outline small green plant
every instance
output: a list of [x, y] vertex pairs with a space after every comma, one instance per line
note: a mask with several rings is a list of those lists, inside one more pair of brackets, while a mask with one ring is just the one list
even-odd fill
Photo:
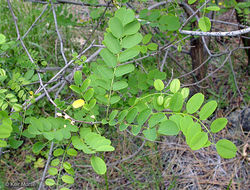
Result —
[[[167, 32], [167, 39], [171, 42], [178, 38], [184, 43], [179, 32], [181, 25], [179, 18], [173, 11], [180, 8], [174, 4], [170, 6], [168, 15], [159, 10], [141, 10], [137, 19], [133, 10], [119, 7], [119, 3], [115, 1], [115, 6], [118, 8], [115, 13], [108, 21], [108, 26], [104, 35], [103, 45], [105, 46], [100, 52], [100, 59], [90, 63], [85, 62], [87, 58], [73, 53], [73, 60], [76, 64], [71, 76], [73, 82], [64, 91], [64, 95], [70, 97], [57, 96], [53, 102], [55, 107], [46, 101], [41, 102], [39, 106], [34, 106], [28, 110], [24, 107], [29, 103], [35, 103], [37, 98], [40, 94], [34, 93], [29, 84], [39, 81], [37, 64], [44, 67], [49, 65], [41, 56], [40, 58], [37, 50], [31, 50], [32, 57], [36, 57], [35, 64], [30, 62], [27, 55], [21, 55], [17, 58], [11, 59], [16, 65], [8, 66], [9, 58], [1, 58], [0, 73], [0, 147], [18, 148], [24, 142], [19, 138], [29, 138], [33, 141], [32, 150], [37, 156], [43, 152], [43, 157], [53, 156], [48, 169], [49, 178], [45, 180], [45, 185], [59, 189], [60, 184], [64, 186], [61, 190], [65, 190], [75, 183], [75, 169], [70, 163], [70, 159], [81, 153], [90, 155], [89, 162], [96, 173], [100, 175], [108, 174], [104, 153], [114, 151], [111, 140], [105, 137], [105, 130], [119, 128], [120, 131], [128, 131], [135, 136], [144, 135], [145, 139], [152, 142], [159, 140], [161, 136], [173, 136], [182, 134], [191, 150], [196, 151], [213, 145], [221, 157], [229, 159], [236, 156], [237, 148], [232, 142], [226, 139], [215, 140], [214, 135], [224, 129], [228, 122], [226, 118], [217, 118], [211, 122], [208, 120], [213, 114], [217, 108], [217, 104], [215, 100], [206, 101], [203, 93], [197, 93], [189, 98], [189, 88], [182, 88], [180, 79], [173, 79], [166, 85], [168, 70], [161, 72], [150, 61], [135, 65], [130, 61], [140, 55], [144, 55], [158, 49], [158, 44], [151, 42], [153, 35], [149, 32], [144, 37], [140, 31], [141, 25], [149, 23], [151, 27], [157, 27], [163, 32]], [[18, 44], [14, 42], [6, 42], [6, 37], [0, 33], [0, 55], [9, 51], [19, 56]], [[198, 22], [199, 29], [206, 32], [211, 30], [211, 21], [203, 15]], [[35, 159], [31, 156], [26, 156], [26, 163], [34, 162], [34, 168], [43, 168], [46, 161], [42, 158]], [[56, 116], [43, 116], [46, 114], [40, 112], [45, 105], [51, 110], [56, 107], [57, 112]], [[65, 18], [61, 14], [57, 20], [64, 26], [71, 25], [72, 15]], [[204, 14], [210, 11], [219, 11], [220, 7], [210, 4], [202, 9]], [[90, 14], [93, 19], [101, 18], [100, 9]], [[43, 151], [54, 144], [56, 147], [49, 156]], [[141, 72], [139, 65], [144, 69], [142, 65], [147, 65], [148, 72]], [[41, 74], [41, 78], [46, 79], [53, 75], [51, 72], [48, 76]], [[181, 53], [182, 47], [178, 43], [177, 51]], [[188, 4], [193, 4], [197, 0], [189, 0]], [[61, 12], [63, 7], [59, 7], [57, 11]], [[48, 17], [52, 20], [52, 14]]]

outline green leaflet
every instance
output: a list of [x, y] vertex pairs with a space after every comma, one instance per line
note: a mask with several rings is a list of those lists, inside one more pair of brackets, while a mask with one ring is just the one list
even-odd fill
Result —
[[118, 121], [118, 122], [122, 122], [128, 113], [128, 109], [127, 111], [126, 109], [122, 111], [118, 114], [118, 119], [117, 117]]
[[56, 183], [53, 179], [49, 179], [49, 178], [45, 180], [45, 184], [48, 186], [52, 186], [56, 184]]
[[128, 36], [126, 36], [122, 41], [122, 45], [121, 43], [122, 48], [131, 48], [140, 43], [143, 37], [142, 36], [140, 33], [135, 33], [135, 34]]
[[109, 80], [97, 79], [95, 82], [96, 85], [101, 87], [107, 90], [110, 90], [111, 82], [111, 80]]
[[205, 10], [214, 11], [219, 11], [220, 9], [220, 7], [216, 6], [210, 6], [205, 8], [207, 9]]
[[148, 33], [150, 34], [145, 35], [143, 38], [142, 43], [145, 44], [149, 43], [152, 37], [152, 34]]
[[229, 159], [234, 157], [236, 156], [237, 148], [232, 142], [226, 139], [223, 139], [219, 140], [216, 144], [216, 149], [218, 153], [221, 157]]
[[170, 105], [170, 103], [171, 97], [167, 97], [164, 101], [163, 107], [166, 109], [169, 109]]
[[71, 176], [67, 175], [63, 175], [62, 177], [62, 181], [68, 184], [74, 184], [74, 178]]
[[121, 97], [120, 99], [120, 96], [112, 96], [110, 100], [110, 104], [114, 104], [120, 101]]
[[87, 134], [89, 134], [91, 132], [91, 128], [89, 128], [81, 127], [80, 130], [80, 137], [83, 139], [85, 139]]
[[187, 103], [186, 108], [188, 113], [192, 114], [198, 111], [204, 101], [204, 95], [200, 93], [197, 93], [191, 97]]
[[147, 46], [143, 45], [141, 46], [140, 47], [140, 52], [144, 54], [147, 53]]
[[115, 13], [115, 17], [119, 18], [119, 19], [123, 25], [124, 26], [129, 23], [133, 21], [135, 18], [135, 12], [134, 14], [133, 10], [129, 9], [127, 9], [123, 7], [123, 8], [118, 9]]
[[33, 145], [32, 150], [35, 154], [37, 154], [47, 145], [42, 142], [37, 142]]
[[122, 76], [133, 71], [134, 71], [135, 68], [133, 64], [125, 64], [127, 65], [122, 65], [117, 68], [115, 72], [115, 76], [118, 77]]
[[120, 131], [122, 131], [126, 130], [129, 125], [125, 123], [122, 123], [119, 127]]
[[133, 58], [137, 56], [140, 52], [140, 48], [136, 46], [133, 47], [128, 49], [127, 49], [119, 54], [118, 61], [122, 63], [123, 62], [128, 61], [128, 60]]
[[169, 117], [169, 120], [174, 121], [177, 125], [179, 129], [181, 129], [180, 124], [182, 118], [184, 118], [180, 115], [173, 115]]
[[164, 82], [163, 84], [162, 80], [158, 79], [154, 81], [154, 86], [157, 91], [162, 91], [164, 88]]
[[201, 148], [206, 144], [208, 140], [208, 136], [207, 133], [203, 132], [198, 132], [200, 133], [196, 133], [191, 139], [189, 145], [192, 150], [197, 150]]
[[118, 54], [120, 52], [121, 48], [119, 41], [110, 33], [106, 33], [104, 37], [104, 41], [103, 42], [106, 47], [114, 54]]
[[126, 117], [126, 121], [129, 123], [132, 123], [133, 122], [135, 118], [138, 113], [138, 109], [139, 108], [135, 107], [131, 109], [128, 113]]
[[18, 148], [22, 145], [24, 141], [22, 140], [16, 140], [15, 138], [11, 137], [8, 139], [8, 142], [11, 148], [17, 149]]
[[181, 93], [179, 92], [176, 93], [171, 97], [170, 102], [170, 109], [173, 111], [179, 111], [181, 110], [183, 105], [183, 101], [184, 101]]
[[57, 157], [62, 155], [64, 152], [65, 151], [61, 148], [59, 148], [55, 150], [54, 149], [53, 156]]
[[4, 44], [6, 41], [6, 37], [2, 34], [0, 32], [0, 44]]
[[219, 118], [215, 120], [214, 120], [211, 125], [210, 128], [212, 133], [216, 133], [222, 130], [227, 124], [228, 120], [225, 118]]
[[181, 93], [184, 99], [188, 97], [189, 96], [189, 92], [190, 92], [189, 88], [183, 88], [181, 91]]
[[189, 116], [187, 116], [183, 117], [180, 121], [180, 126], [181, 130], [186, 137], [187, 135], [187, 133], [189, 130], [194, 124], [194, 123], [193, 119]]
[[128, 83], [124, 81], [117, 81], [119, 82], [115, 82], [113, 85], [113, 90], [116, 91], [123, 89], [128, 87]]
[[170, 120], [165, 120], [167, 121], [164, 121], [161, 123], [160, 124], [158, 131], [159, 134], [167, 135], [172, 136], [172, 135], [176, 135], [178, 134], [180, 130], [176, 123], [175, 122]]
[[112, 79], [113, 78], [113, 74], [114, 70], [103, 65], [101, 65], [97, 67], [98, 73], [100, 77], [101, 75], [101, 78], [108, 79]]
[[142, 127], [142, 126], [133, 125], [131, 131], [134, 136], [138, 135]]
[[166, 118], [165, 114], [163, 113], [157, 113], [153, 115], [152, 115], [148, 121], [149, 128], [152, 128], [159, 123], [164, 119]]
[[211, 23], [209, 18], [204, 16], [201, 18], [200, 19], [198, 23], [200, 29], [204, 32], [208, 32], [211, 28]]
[[103, 59], [104, 61], [107, 65], [108, 66], [114, 68], [117, 64], [117, 57], [106, 48], [105, 48], [101, 50], [100, 55]]
[[[164, 100], [165, 102], [164, 98], [160, 95], [159, 97], [159, 95], [155, 95], [153, 98], [153, 105], [154, 109], [158, 111], [162, 111], [164, 108]], [[163, 99], [163, 103], [160, 101], [162, 101], [162, 97]]]
[[91, 165], [96, 173], [102, 175], [106, 173], [107, 169], [105, 162], [100, 158], [96, 156], [92, 156], [91, 159]]
[[141, 126], [144, 124], [149, 117], [151, 115], [152, 111], [151, 109], [146, 109], [141, 112], [139, 114], [137, 118], [138, 125]]
[[132, 35], [138, 32], [140, 28], [140, 23], [136, 20], [128, 24], [124, 27], [124, 35]]
[[70, 85], [70, 89], [79, 94], [81, 94], [82, 90], [81, 92], [81, 88], [75, 85]]
[[3, 122], [3, 120], [2, 120], [2, 124], [0, 126], [0, 138], [8, 138], [10, 135], [12, 131], [12, 125], [10, 125], [6, 123]]
[[109, 118], [109, 120], [114, 120], [114, 119], [118, 113], [118, 110], [114, 110], [110, 113]]
[[179, 92], [178, 91], [180, 88], [180, 83], [179, 79], [174, 79], [170, 84], [170, 91], [173, 93]]
[[74, 81], [76, 85], [80, 86], [82, 83], [82, 72], [80, 71], [76, 71], [74, 74]]
[[192, 4], [196, 2], [198, 0], [188, 0], [188, 4]]
[[187, 130], [185, 137], [186, 137], [186, 141], [189, 146], [190, 143], [192, 138], [197, 134], [201, 132], [201, 128], [200, 124], [196, 123], [193, 124], [195, 125], [190, 125]]
[[148, 129], [143, 131], [144, 136], [149, 140], [151, 141], [155, 141], [157, 137], [156, 128], [152, 128], [154, 129]]
[[180, 27], [180, 25], [179, 18], [171, 15], [165, 15], [163, 16], [162, 16], [159, 22], [161, 23], [159, 24], [164, 24], [166, 25], [166, 29], [170, 31], [175, 31], [179, 29]]
[[217, 102], [215, 101], [211, 101], [207, 103], [202, 107], [202, 108], [199, 114], [200, 119], [203, 120], [207, 119], [208, 117], [212, 115], [212, 113], [216, 110], [217, 106]]
[[93, 96], [94, 94], [94, 90], [95, 89], [91, 88], [89, 89], [85, 92], [83, 96], [85, 101], [89, 101]]
[[115, 149], [110, 145], [111, 143], [111, 141], [100, 135], [96, 133], [91, 132], [87, 134], [84, 139], [86, 144], [92, 149], [96, 151], [112, 151]]
[[89, 86], [91, 82], [91, 80], [90, 79], [86, 79], [86, 81], [85, 79], [80, 88], [81, 92], [87, 91], [86, 90]]
[[76, 149], [81, 150], [85, 153], [88, 154], [92, 154], [96, 152], [90, 150], [87, 145], [83, 142], [83, 140], [78, 137], [80, 136], [74, 136], [70, 139], [72, 139], [72, 144]]
[[7, 146], [7, 142], [2, 140], [0, 140], [0, 147], [6, 147]]
[[70, 156], [77, 156], [78, 152], [74, 149], [73, 148], [69, 148], [68, 150], [67, 148], [67, 154]]
[[158, 47], [159, 46], [155, 43], [151, 43], [147, 45], [147, 47], [149, 50], [156, 51]]
[[53, 175], [57, 175], [58, 171], [57, 168], [51, 167], [50, 169], [49, 167], [48, 173], [53, 176]]
[[22, 105], [16, 103], [16, 104], [13, 105], [13, 109], [18, 112], [19, 111], [23, 110], [22, 109]]
[[123, 34], [123, 27], [122, 23], [120, 19], [116, 17], [112, 17], [109, 21], [109, 26], [110, 30], [114, 37], [115, 36], [117, 38], [121, 38]]
[[57, 158], [51, 161], [51, 166], [58, 166], [60, 164], [60, 160]]

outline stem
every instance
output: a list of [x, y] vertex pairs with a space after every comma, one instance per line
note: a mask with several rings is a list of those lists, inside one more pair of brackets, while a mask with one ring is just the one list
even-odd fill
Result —
[[114, 68], [113, 77], [111, 83], [109, 94], [108, 101], [107, 109], [106, 114], [106, 118], [107, 120], [110, 105], [110, 101], [112, 92], [113, 85], [115, 76], [115, 72], [117, 67]]
[[63, 163], [65, 158], [66, 152], [69, 147], [71, 143], [71, 141], [70, 141], [67, 146], [64, 152], [63, 156], [59, 170], [57, 177], [57, 181], [56, 186], [57, 186], [57, 190], [59, 189], [59, 179], [61, 171], [63, 167]]
[[[106, 190], [109, 190], [109, 186], [108, 181], [107, 171], [106, 170], [105, 177]], [[104, 153], [102, 153], [102, 158], [104, 161]]]

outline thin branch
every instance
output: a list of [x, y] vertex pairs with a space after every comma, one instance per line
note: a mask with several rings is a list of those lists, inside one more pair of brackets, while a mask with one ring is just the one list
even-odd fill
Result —
[[[93, 44], [95, 40], [94, 40], [89, 47], [88, 47], [77, 56], [76, 59], [72, 59], [72, 60], [67, 63], [69, 64], [67, 64], [62, 68], [61, 69], [58, 73], [53, 76], [48, 82], [48, 83], [54, 80], [63, 72], [72, 64], [78, 59], [87, 51], [91, 48], [92, 48]], [[43, 87], [36, 91], [36, 93], [38, 93], [42, 90], [48, 85], [46, 83]], [[87, 61], [86, 59], [85, 63]]]
[[168, 49], [184, 40], [190, 37], [191, 36], [187, 36], [181, 39], [176, 42], [170, 42], [170, 43], [159, 48], [159, 50], [151, 53], [139, 58], [123, 63], [119, 64], [120, 65], [124, 65], [132, 63], [137, 61], [142, 60], [148, 57], [156, 55], [162, 52], [163, 51]]
[[228, 55], [221, 65], [211, 73], [202, 79], [197, 82], [190, 84], [181, 85], [183, 86], [181, 87], [192, 86], [197, 85], [204, 81], [205, 80], [210, 77], [223, 67], [227, 61], [230, 57], [233, 51], [230, 51]]
[[[101, 50], [102, 49], [98, 49], [95, 53], [90, 56], [85, 62], [87, 63], [91, 61], [98, 55]], [[59, 82], [52, 87], [47, 90], [49, 92], [53, 91], [59, 87], [64, 81], [61, 81]], [[36, 102], [43, 98], [45, 95], [45, 93], [43, 93], [37, 97], [34, 102]], [[23, 105], [24, 108], [25, 106], [27, 110], [33, 103], [30, 103], [26, 102]], [[71, 77], [73, 73], [70, 73], [66, 78], [65, 76], [65, 80], [67, 80]], [[81, 66], [80, 66], [79, 69], [83, 67]], [[38, 89], [40, 90], [39, 92], [43, 89]], [[72, 63], [75, 61], [74, 59]], [[69, 64], [71, 62], [70, 60]], [[79, 55], [78, 58], [80, 57]]]
[[43, 188], [43, 184], [46, 177], [47, 170], [49, 166], [49, 164], [51, 159], [54, 146], [54, 142], [52, 141], [50, 148], [49, 154], [47, 160], [43, 173], [40, 184], [39, 183], [39, 187], [38, 190], [41, 190]]
[[[196, 15], [194, 11], [191, 7], [192, 6], [187, 5], [189, 4], [183, 3], [181, 4], [186, 7], [188, 10], [189, 8], [189, 11], [193, 14], [191, 15], [195, 15], [197, 21], [199, 22], [200, 19], [198, 15]], [[200, 37], [202, 38], [204, 48], [206, 49], [207, 53], [211, 56], [212, 55], [211, 52], [207, 46], [207, 44], [204, 36]]]
[[192, 74], [200, 68], [205, 64], [211, 59], [211, 56], [209, 57], [201, 64], [193, 70], [178, 77], [176, 78], [182, 78], [188, 75]]
[[[10, 2], [11, 1], [7, 0], [9, 9], [11, 12], [14, 22], [16, 28], [17, 38], [20, 41], [23, 48], [28, 56], [30, 61], [34, 64], [35, 64], [35, 63], [29, 52], [26, 47], [21, 37], [19, 29], [17, 22], [17, 18], [14, 13]], [[51, 101], [51, 99], [46, 89], [43, 84], [43, 81], [42, 80], [39, 72], [37, 72], [40, 83], [40, 86], [44, 87], [44, 91], [49, 100], [53, 103], [53, 101]], [[39, 68], [38, 65], [37, 66], [36, 64], [37, 68]]]
[[112, 163], [108, 163], [107, 166], [114, 166], [120, 163], [128, 160], [136, 156], [143, 148], [145, 144], [146, 140], [144, 140], [142, 144], [138, 149], [138, 150], [131, 155], [123, 159]]
[[199, 36], [214, 36], [218, 37], [233, 36], [237, 36], [248, 33], [250, 32], [250, 27], [243, 29], [234, 31], [224, 32], [206, 32], [196, 31], [180, 30], [179, 32], [182, 34], [188, 35]]
[[240, 24], [233, 23], [225, 21], [218, 20], [212, 19], [210, 19], [210, 21], [218, 23], [230, 25], [243, 28], [247, 28], [248, 26]]
[[[163, 59], [162, 62], [160, 69], [161, 72], [163, 72], [164, 65], [165, 65], [168, 54], [168, 50], [169, 52], [168, 48], [166, 51]], [[167, 68], [167, 65], [166, 66]]]
[[22, 39], [24, 39], [28, 34], [34, 26], [35, 26], [38, 21], [42, 16], [44, 14], [48, 7], [48, 4], [47, 4], [39, 16], [38, 16], [30, 27], [23, 36]]
[[81, 50], [79, 51], [82, 51], [83, 50], [85, 46], [92, 37], [93, 35], [94, 34], [101, 23], [101, 22], [104, 17], [109, 5], [111, 4], [111, 2], [110, 0], [107, 4], [107, 6], [103, 12], [101, 16], [98, 20], [97, 24], [96, 25], [92, 31], [88, 38], [88, 40], [86, 40], [86, 41], [82, 46]]
[[235, 73], [232, 62], [231, 57], [229, 59], [230, 70], [231, 69], [233, 76], [234, 83], [237, 90], [239, 94], [242, 99], [244, 104], [245, 104], [246, 107], [247, 105], [241, 92], [238, 86]]
[[[98, 7], [107, 7], [107, 5], [105, 4], [92, 4], [80, 2], [69, 1], [65, 0], [57, 0], [55, 4], [69, 4], [83, 6]], [[25, 0], [25, 1], [33, 3], [48, 4], [48, 2], [47, 1], [33, 0]], [[108, 7], [113, 7], [113, 5], [108, 5]]]
[[56, 30], [60, 43], [60, 50], [66, 66], [68, 62], [64, 53], [64, 49], [63, 42], [61, 35], [59, 31], [57, 21], [57, 17], [55, 11], [53, 2], [50, 0], [52, 10], [53, 14], [54, 21]]
[[148, 7], [147, 9], [150, 10], [154, 9], [158, 7], [166, 4], [167, 3], [173, 2], [171, 1], [173, 0], [167, 0], [169, 1], [165, 1], [159, 2]]
[[179, 30], [180, 31], [182, 31], [182, 29], [195, 15], [205, 6], [206, 6], [207, 3], [211, 1], [209, 0], [207, 1], [205, 1], [205, 3], [195, 11], [193, 13], [182, 25]]

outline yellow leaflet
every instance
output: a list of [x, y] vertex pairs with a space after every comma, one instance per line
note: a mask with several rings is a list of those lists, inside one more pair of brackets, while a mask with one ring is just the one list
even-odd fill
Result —
[[74, 101], [72, 105], [74, 108], [78, 108], [83, 106], [85, 103], [83, 99], [79, 99], [75, 101]]

